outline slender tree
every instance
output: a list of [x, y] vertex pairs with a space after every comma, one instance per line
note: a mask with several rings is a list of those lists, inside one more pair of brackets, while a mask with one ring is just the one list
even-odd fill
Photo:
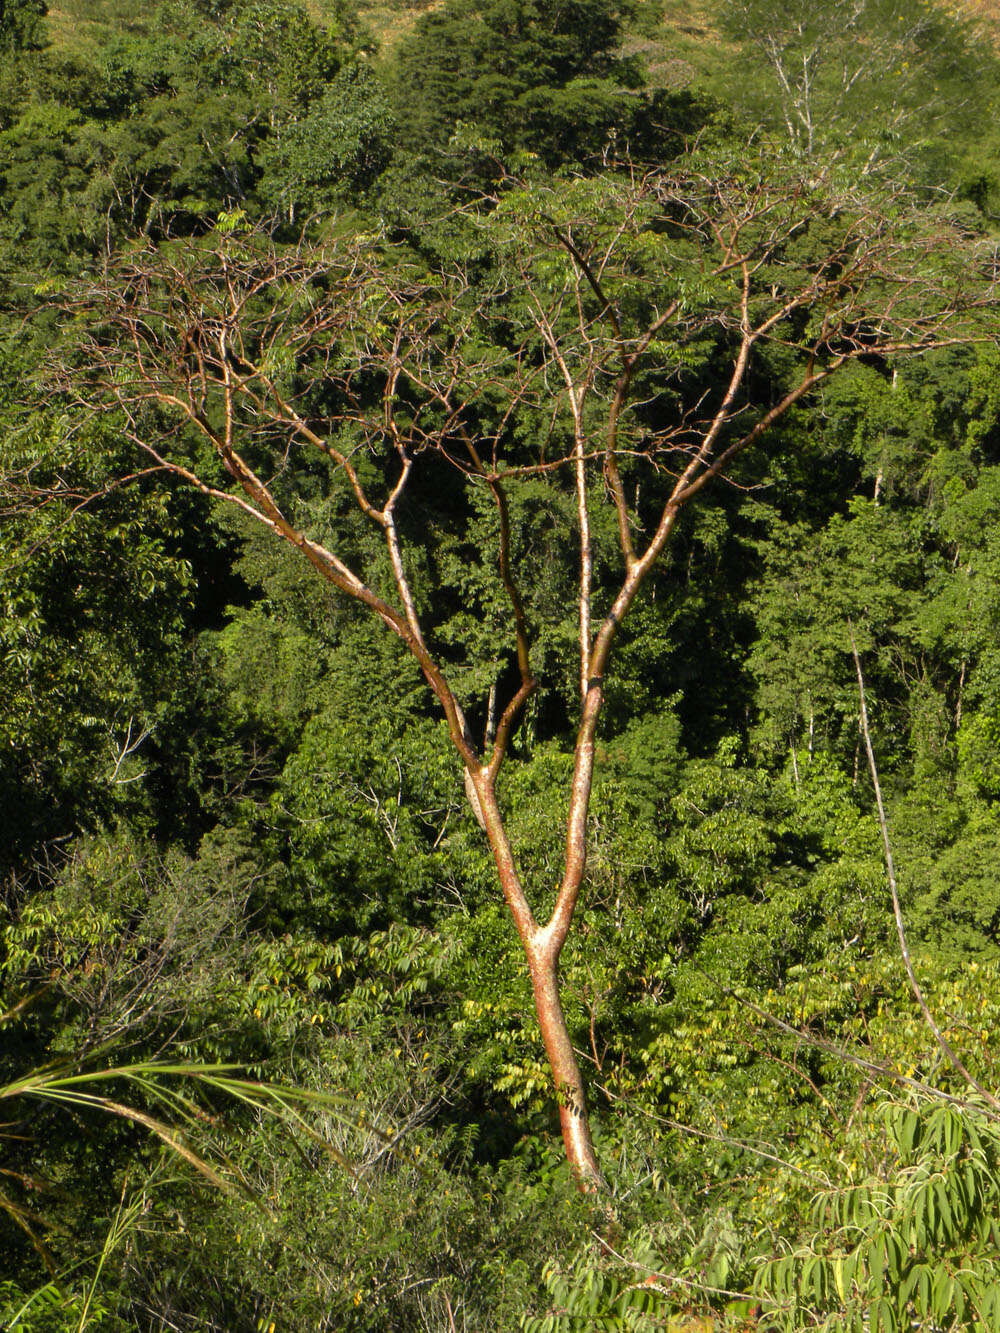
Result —
[[[164, 473], [236, 508], [300, 552], [321, 577], [376, 616], [412, 653], [443, 712], [526, 959], [570, 1165], [584, 1189], [600, 1184], [581, 1072], [560, 997], [559, 962], [584, 885], [595, 746], [614, 643], [689, 505], [717, 480], [742, 485], [760, 473], [762, 450], [784, 418], [842, 368], [859, 360], [885, 367], [896, 357], [986, 336], [998, 302], [994, 248], [936, 209], [921, 209], [895, 188], [861, 192], [831, 169], [805, 182], [765, 162], [708, 169], [693, 158], [667, 172], [510, 190], [470, 211], [468, 222], [490, 251], [491, 268], [429, 273], [378, 235], [281, 246], [230, 218], [209, 238], [144, 247], [116, 257], [67, 303], [83, 333], [62, 386], [84, 408], [120, 412], [126, 435]], [[575, 548], [578, 710], [559, 887], [534, 884], [511, 842], [498, 783], [518, 723], [538, 683], [533, 656], [542, 632], [518, 515], [527, 493], [550, 495], [553, 511], [572, 515], [564, 539]], [[471, 699], [441, 626], [441, 591], [431, 573], [442, 524], [448, 524], [471, 585], [490, 587], [493, 608], [489, 698]], [[494, 518], [483, 526], [484, 497]]]

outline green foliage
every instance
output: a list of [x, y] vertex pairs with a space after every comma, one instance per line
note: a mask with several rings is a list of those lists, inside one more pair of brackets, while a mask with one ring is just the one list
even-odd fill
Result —
[[226, 208], [250, 206], [254, 211], [298, 203], [310, 209], [325, 201], [330, 183], [354, 187], [379, 171], [390, 126], [383, 100], [364, 73], [337, 77], [345, 58], [363, 45], [357, 26], [347, 20], [320, 29], [296, 4], [277, 0], [265, 6], [235, 3], [204, 13], [187, 3], [165, 7], [143, 32], [114, 35], [95, 51], [45, 57], [0, 135], [0, 177], [5, 185], [0, 217], [0, 263], [9, 268], [73, 267], [70, 256], [97, 252], [109, 237], [200, 227]]
[[[33, 374], [60, 337], [48, 311], [20, 320], [122, 240], [176, 257], [207, 310], [220, 297], [199, 266], [215, 241], [237, 265], [263, 212], [279, 214], [279, 238], [359, 236], [368, 278], [349, 333], [296, 358], [298, 332], [337, 273], [325, 267], [307, 292], [272, 283], [255, 301], [273, 334], [262, 361], [312, 421], [337, 421], [366, 486], [385, 487], [385, 459], [343, 417], [377, 418], [386, 386], [364, 358], [403, 319], [439, 320], [430, 368], [448, 361], [472, 439], [509, 441], [509, 526], [540, 683], [502, 775], [499, 795], [534, 907], [544, 913], [560, 875], [577, 695], [573, 477], [516, 474], [524, 460], [565, 450], [573, 429], [530, 304], [536, 292], [580, 365], [603, 307], [551, 233], [561, 227], [592, 255], [609, 256], [626, 340], [676, 300], [682, 331], [654, 339], [623, 429], [622, 479], [643, 529], [673, 478], [639, 475], [649, 435], [712, 389], [741, 318], [729, 276], [707, 277], [715, 180], [764, 190], [775, 163], [731, 118], [752, 117], [817, 164], [837, 149], [813, 218], [755, 278], [751, 305], [773, 301], [854, 224], [841, 207], [858, 180], [918, 173], [902, 211], [925, 238], [943, 216], [921, 190], [957, 184], [968, 230], [996, 210], [997, 154], [991, 138], [994, 57], [945, 12], [883, 0], [815, 7], [750, 0], [713, 9], [726, 44], [710, 44], [687, 9], [684, 40], [726, 108], [695, 87], [654, 89], [639, 56], [656, 19], [601, 0], [457, 0], [433, 7], [380, 63], [347, 6], [204, 0], [145, 10], [124, 0], [67, 0], [45, 30], [40, 2], [0, 7], [0, 263], [8, 285], [0, 407], [0, 863], [0, 1097], [3, 1101], [0, 1322], [25, 1332], [214, 1327], [249, 1333], [720, 1328], [991, 1328], [998, 1322], [997, 1133], [980, 1103], [872, 1100], [874, 1085], [899, 1079], [967, 1098], [921, 1021], [897, 956], [862, 751], [848, 621], [863, 655], [915, 968], [948, 1039], [985, 1088], [998, 1084], [1000, 624], [1000, 378], [995, 350], [942, 352], [901, 366], [864, 358], [676, 529], [672, 547], [617, 640], [597, 754], [585, 890], [560, 964], [569, 1034], [586, 1067], [608, 1197], [580, 1199], [562, 1161], [529, 980], [456, 764], [419, 672], [399, 647], [251, 523], [219, 516], [204, 497], [114, 479], [135, 467], [121, 418], [97, 426]], [[416, 599], [478, 737], [511, 682], [495, 497], [450, 462], [427, 472], [399, 513]], [[365, 562], [375, 588], [392, 591], [389, 563], [315, 460], [247, 414], [245, 448], [297, 522]], [[616, 168], [669, 157], [700, 133], [688, 201], [638, 198]], [[760, 418], [800, 369], [779, 344], [759, 358], [736, 421]], [[621, 566], [601, 477], [593, 490], [594, 607], [605, 607]], [[399, 390], [409, 426], [432, 431], [442, 412], [414, 380]], [[582, 413], [589, 431], [621, 368], [603, 365]], [[405, 276], [403, 306], [387, 307], [383, 267]], [[519, 373], [538, 382], [510, 416]]]
[[351, 708], [346, 698], [341, 708], [322, 712], [309, 721], [293, 757], [286, 766], [275, 798], [273, 820], [287, 826], [289, 854], [295, 867], [288, 904], [302, 902], [295, 911], [323, 930], [366, 927], [413, 910], [408, 905], [427, 893], [436, 881], [455, 873], [448, 864], [465, 855], [461, 826], [464, 819], [461, 793], [440, 724], [412, 720], [404, 740], [385, 718], [373, 719]]
[[266, 144], [259, 155], [264, 174], [260, 186], [261, 196], [294, 216], [296, 212], [316, 213], [353, 197], [371, 185], [390, 161], [396, 123], [380, 85], [364, 64], [353, 64], [343, 68], [311, 104], [307, 116], [290, 124], [281, 135]]
[[452, 1], [424, 15], [394, 54], [391, 70], [392, 86], [409, 153], [447, 149], [450, 140], [480, 145], [486, 157], [525, 151], [549, 164], [591, 161], [631, 153], [638, 157], [675, 152], [679, 136], [699, 130], [711, 111], [692, 95], [642, 94], [643, 76], [638, 62], [621, 54], [620, 43], [628, 8], [605, 0], [573, 0], [565, 5], [546, 0], [486, 0], [473, 6]]
[[0, 725], [0, 792], [10, 815], [2, 856], [9, 867], [39, 842], [136, 807], [172, 655], [176, 651], [191, 584], [191, 567], [182, 550], [177, 516], [164, 493], [148, 485], [108, 486], [109, 472], [120, 459], [115, 442], [99, 432], [84, 433], [70, 448], [58, 440], [59, 423], [41, 415], [28, 427], [15, 422], [4, 441], [2, 467], [16, 494], [30, 480], [26, 497], [5, 520], [0, 541], [0, 602], [4, 611], [0, 633], [0, 670], [7, 707]]
[[36, 49], [44, 45], [44, 34], [43, 21], [49, 9], [43, 0], [4, 0], [0, 12], [0, 51], [7, 54]]
[[[525, 1333], [583, 1333], [592, 1327], [614, 1333], [655, 1333], [712, 1333], [717, 1328], [742, 1327], [741, 1315], [750, 1313], [752, 1302], [730, 1289], [745, 1266], [744, 1248], [731, 1212], [723, 1207], [696, 1223], [680, 1215], [675, 1197], [663, 1218], [654, 1223], [647, 1213], [636, 1233], [609, 1242], [597, 1237], [596, 1243], [577, 1253], [570, 1264], [549, 1261], [543, 1274], [550, 1308], [543, 1316], [525, 1315], [521, 1325]], [[647, 1211], [655, 1195], [655, 1187], [644, 1194], [643, 1205]]]
[[[908, 596], [919, 578], [918, 544], [904, 517], [858, 498], [846, 518], [835, 514], [820, 533], [811, 534], [806, 526], [785, 528], [769, 546], [756, 618], [763, 633], [749, 666], [758, 683], [760, 704], [778, 747], [824, 744], [836, 749], [855, 742], [857, 707], [848, 623], [852, 623], [860, 651], [898, 639], [913, 601]], [[776, 641], [786, 645], [779, 658], [772, 650]]]
[[[671, 1327], [663, 1318], [663, 1302], [660, 1293], [640, 1278], [633, 1280], [606, 1272], [584, 1254], [567, 1272], [553, 1265], [546, 1269], [545, 1283], [556, 1312], [540, 1317], [526, 1316], [521, 1324], [525, 1333], [581, 1333], [589, 1329], [606, 1333], [617, 1333], [621, 1330], [640, 1330]], [[655, 1274], [647, 1280], [655, 1287]]]
[[416, 115], [411, 131], [426, 139], [445, 140], [458, 121], [475, 122], [482, 128], [510, 132], [527, 127], [541, 106], [532, 107], [531, 100], [545, 98], [583, 76], [605, 74], [618, 66], [614, 53], [620, 33], [620, 15], [606, 0], [576, 0], [568, 6], [514, 0], [510, 3], [486, 3], [472, 8], [452, 5], [421, 18], [414, 34], [398, 55], [398, 78], [406, 90]]
[[913, 1104], [886, 1103], [883, 1113], [886, 1155], [883, 1169], [875, 1175], [863, 1174], [839, 1190], [821, 1193], [814, 1204], [815, 1235], [800, 1249], [763, 1265], [754, 1283], [765, 1307], [763, 1328], [799, 1329], [805, 1320], [823, 1329], [851, 1330], [877, 1326], [890, 1331], [916, 1325], [976, 1330], [990, 1328], [1000, 1304], [1000, 1269], [996, 1262], [997, 1157], [1000, 1146], [996, 1125], [981, 1106], [926, 1102]]
[[883, 160], [923, 157], [926, 171], [941, 171], [947, 140], [967, 141], [991, 96], [993, 62], [972, 25], [942, 6], [926, 4], [915, 8], [895, 0], [864, 0], [857, 4], [838, 1], [818, 7], [799, 0], [720, 0], [715, 9], [726, 36], [739, 43], [738, 54], [718, 75], [727, 95], [746, 113], [786, 139], [794, 153], [810, 157], [835, 150], [851, 154], [867, 171]]

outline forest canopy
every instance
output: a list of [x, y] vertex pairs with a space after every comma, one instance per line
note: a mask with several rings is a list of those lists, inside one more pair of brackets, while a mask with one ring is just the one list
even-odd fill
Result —
[[442, 1330], [984, 1328], [1000, 1308], [993, 1219], [1000, 1140], [994, 998], [1000, 936], [996, 505], [998, 269], [991, 35], [942, 7], [716, 1], [688, 24], [665, 2], [506, 0], [400, 7], [388, 25], [378, 5], [170, 1], [151, 15], [108, 0], [73, 0], [74, 29], [33, 1], [0, 9], [0, 262], [7, 280], [0, 379], [2, 802], [0, 1317], [10, 1329]]

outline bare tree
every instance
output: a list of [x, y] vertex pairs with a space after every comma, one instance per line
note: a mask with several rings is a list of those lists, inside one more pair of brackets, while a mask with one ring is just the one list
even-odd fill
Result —
[[[120, 411], [126, 433], [155, 466], [245, 514], [291, 546], [341, 593], [368, 608], [412, 653], [442, 710], [526, 958], [570, 1165], [584, 1189], [600, 1185], [581, 1073], [560, 998], [559, 963], [585, 879], [595, 743], [614, 640], [688, 504], [769, 438], [776, 424], [838, 370], [860, 359], [875, 362], [983, 337], [998, 304], [994, 249], [936, 211], [911, 206], [901, 190], [866, 196], [831, 172], [805, 183], [761, 165], [706, 172], [690, 160], [676, 171], [509, 191], [471, 214], [493, 252], [489, 283], [460, 268], [431, 274], [379, 236], [277, 246], [265, 233], [231, 231], [122, 254], [68, 302], [83, 341], [62, 385], [84, 408]], [[560, 882], [548, 916], [535, 915], [545, 886], [527, 882], [498, 797], [498, 778], [524, 707], [537, 686], [532, 660], [537, 634], [511, 500], [528, 483], [548, 486], [576, 511], [566, 542], [575, 550], [579, 713]], [[507, 610], [491, 658], [511, 664], [473, 711], [434, 632], [434, 593], [416, 573], [406, 534], [420, 529], [414, 494], [448, 474], [461, 495], [486, 494], [495, 508], [495, 542], [485, 545], [469, 525], [462, 550]], [[354, 513], [354, 535], [328, 536], [298, 483], [321, 467], [342, 511]], [[614, 587], [596, 581], [594, 523], [601, 507], [608, 507], [618, 538]], [[484, 716], [484, 734], [477, 739], [468, 718]], [[358, 539], [358, 523], [379, 539]]]
[[[911, 6], [903, 0], [827, 0], [823, 5], [804, 0], [723, 0], [718, 10], [724, 26], [756, 59], [760, 71], [746, 69], [743, 61], [732, 62], [738, 71], [732, 90], [738, 104], [749, 103], [755, 113], [782, 125], [794, 155], [808, 158], [835, 145], [862, 144], [869, 169], [887, 154], [897, 158], [904, 138], [913, 148], [933, 125], [941, 125], [963, 113], [971, 84], [979, 75], [976, 31], [956, 15], [934, 6]], [[952, 83], [951, 90], [941, 90], [943, 80]]]

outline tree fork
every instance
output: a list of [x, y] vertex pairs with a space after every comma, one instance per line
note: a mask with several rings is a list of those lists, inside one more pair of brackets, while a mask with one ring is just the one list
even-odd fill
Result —
[[[109, 260], [95, 285], [82, 284], [60, 310], [94, 321], [72, 359], [57, 366], [58, 381], [77, 407], [124, 410], [126, 434], [162, 471], [241, 511], [295, 548], [321, 576], [380, 620], [410, 651], [441, 706], [529, 968], [540, 1031], [552, 1072], [567, 1158], [583, 1189], [600, 1188], [583, 1083], [560, 999], [559, 963], [585, 877], [595, 741], [612, 644], [640, 588], [668, 545], [678, 513], [830, 376], [851, 363], [996, 339], [1000, 262], [995, 246], [886, 186], [868, 194], [842, 185], [834, 172], [802, 180], [765, 157], [754, 172], [722, 162], [712, 173], [699, 160], [616, 182], [617, 197], [594, 206], [585, 183], [533, 187], [532, 212], [549, 221], [509, 223], [490, 206], [482, 221], [498, 234], [498, 290], [525, 294], [525, 331], [510, 347], [511, 323], [490, 341], [491, 304], [461, 271], [418, 281], [369, 240], [280, 250], [266, 233], [205, 249], [200, 241]], [[525, 891], [494, 789], [514, 728], [536, 684], [530, 660], [530, 606], [521, 599], [518, 539], [507, 494], [523, 480], [568, 497], [572, 477], [579, 530], [580, 705], [562, 878], [550, 920], [539, 926]], [[473, 740], [446, 664], [429, 648], [408, 577], [396, 515], [411, 475], [428, 455], [450, 465], [470, 485], [487, 485], [498, 505], [498, 559], [492, 575], [513, 620], [502, 647], [515, 649], [521, 683], [489, 728], [482, 749]], [[382, 533], [398, 596], [385, 597], [378, 567], [310, 536], [293, 488], [292, 448], [321, 456], [342, 481], [340, 492]], [[617, 587], [593, 588], [590, 509], [603, 494], [613, 502], [622, 566]], [[793, 373], [782, 372], [762, 402], [746, 388], [755, 352], [770, 344], [792, 354]], [[646, 256], [657, 216], [664, 272], [676, 267], [675, 238], [694, 248], [684, 303]], [[669, 344], [692, 348], [702, 336], [715, 348], [709, 389], [688, 394], [683, 360]], [[230, 481], [175, 452], [185, 422], [211, 447]], [[572, 425], [572, 442], [549, 429], [526, 459], [517, 415]], [[290, 391], [277, 382], [265, 349], [284, 350], [303, 374]], [[664, 375], [678, 396], [677, 412], [650, 415]], [[484, 567], [490, 545], [467, 526], [461, 548]], [[788, 247], [806, 237], [816, 221], [815, 249], [789, 263]], [[637, 277], [648, 289], [637, 321], [629, 312]], [[661, 498], [638, 506], [640, 469]], [[619, 460], [636, 474], [635, 501], [629, 506]], [[367, 453], [376, 464], [371, 483], [354, 463]], [[562, 284], [550, 256], [554, 248], [567, 258]], [[581, 217], [562, 222], [575, 191]], [[501, 656], [499, 636], [488, 650], [494, 669]]]

